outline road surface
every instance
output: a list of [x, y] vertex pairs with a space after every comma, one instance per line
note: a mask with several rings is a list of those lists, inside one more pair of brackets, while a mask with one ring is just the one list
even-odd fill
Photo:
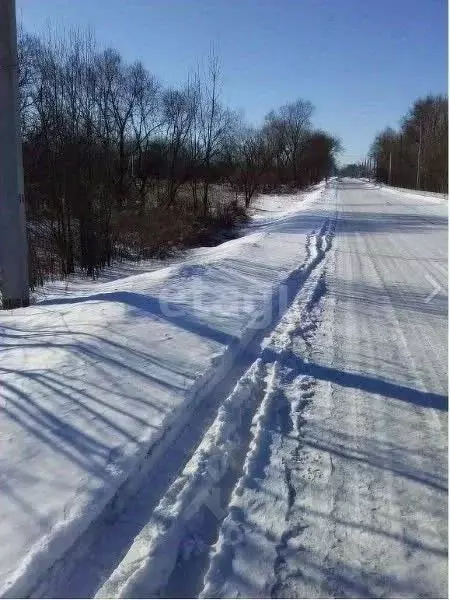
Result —
[[[212, 560], [203, 592], [204, 596], [341, 597], [447, 597], [447, 205], [391, 194], [366, 183], [347, 180], [338, 184], [336, 226], [330, 253], [322, 264], [323, 285], [319, 313], [312, 319], [303, 317], [286, 350], [277, 357], [274, 402], [280, 402], [280, 390], [291, 415], [287, 420], [270, 418], [266, 425], [272, 443], [264, 473], [243, 483], [243, 493], [232, 500], [231, 517], [223, 524], [221, 543]], [[237, 544], [230, 543], [226, 527], [243, 531]], [[285, 470], [285, 493], [280, 473]]]
[[[367, 597], [447, 597], [447, 203], [440, 199], [393, 193], [363, 181], [345, 180], [331, 184], [319, 207], [309, 207], [307, 213], [293, 212], [276, 225], [277, 236], [298, 232], [305, 258], [289, 285], [292, 294], [280, 319], [265, 332], [265, 339], [246, 354], [243, 372], [231, 369], [221, 407], [190, 452], [191, 457], [163, 493], [154, 511], [129, 545], [111, 562], [104, 543], [95, 589], [83, 588], [81, 566], [56, 589], [57, 595], [95, 593], [97, 597]], [[115, 524], [101, 534], [114, 539]]]

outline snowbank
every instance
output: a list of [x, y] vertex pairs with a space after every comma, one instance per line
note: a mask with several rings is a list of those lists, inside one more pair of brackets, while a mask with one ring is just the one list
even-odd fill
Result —
[[434, 203], [441, 203], [448, 202], [448, 194], [437, 193], [433, 192], [429, 192], [421, 190], [414, 190], [403, 188], [394, 187], [386, 185], [380, 185], [380, 191], [390, 193], [397, 195], [408, 198], [409, 197], [415, 200], [426, 201]]
[[133, 491], [132, 481], [165, 438], [173, 437], [230, 367], [237, 352], [274, 318], [275, 298], [279, 285], [305, 260], [307, 234], [322, 222], [322, 203], [329, 202], [323, 187], [297, 197], [297, 209], [290, 204], [288, 212], [274, 212], [253, 223], [247, 235], [214, 248], [194, 253], [187, 260], [162, 269], [107, 282], [96, 282], [53, 293], [31, 307], [0, 314], [2, 357], [0, 369], [2, 414], [0, 418], [2, 494], [0, 536], [0, 595], [21, 597], [30, 594], [54, 563], [64, 555], [86, 528], [124, 495]]

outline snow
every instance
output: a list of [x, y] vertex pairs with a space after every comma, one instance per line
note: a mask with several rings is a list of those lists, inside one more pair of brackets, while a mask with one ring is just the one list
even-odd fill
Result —
[[[120, 498], [126, 498], [128, 482], [135, 479], [144, 462], [149, 469], [154, 447], [170, 432], [173, 437], [189, 420], [197, 406], [232, 365], [234, 356], [271, 318], [277, 286], [303, 261], [304, 244], [300, 240], [321, 217], [322, 188], [296, 197], [304, 210], [294, 231], [284, 226], [284, 213], [274, 213], [265, 226], [215, 248], [196, 251], [187, 260], [162, 269], [104, 282], [74, 282], [63, 290], [50, 285], [45, 298], [29, 308], [2, 313], [0, 319], [2, 334], [2, 414], [1, 421], [2, 525], [0, 529], [0, 576], [2, 595], [24, 596], [51, 575], [47, 572], [66, 552], [95, 519]], [[140, 483], [132, 483], [130, 493]]]
[[57, 282], [35, 306], [0, 315], [3, 330], [2, 501], [0, 564], [4, 596], [58, 597], [446, 597], [447, 580], [447, 203], [400, 191], [379, 189], [368, 181], [346, 179], [299, 195], [260, 198], [251, 222], [240, 238], [178, 258], [169, 266], [119, 279], [111, 272], [98, 282], [72, 281], [66, 290]]
[[[125, 597], [153, 596], [164, 586], [175, 565], [180, 544], [189, 528], [189, 521], [206, 506], [219, 518], [223, 516], [217, 487], [228, 471], [239, 473], [239, 452], [247, 437], [245, 433], [245, 413], [254, 414], [266, 374], [263, 359], [272, 339], [280, 340], [290, 332], [283, 320], [270, 337], [261, 343], [262, 356], [258, 356], [220, 407], [216, 418], [181, 475], [174, 482], [156, 508], [151, 518], [136, 538], [129, 551], [116, 570], [97, 593], [97, 597]], [[305, 259], [294, 287], [298, 288], [303, 280], [312, 272], [324, 257], [330, 246], [329, 220], [312, 239], [307, 235]], [[262, 429], [261, 423], [267, 416], [264, 409], [266, 402], [261, 403], [261, 415], [256, 413], [255, 428]], [[251, 457], [253, 449], [251, 446], [244, 469], [251, 469], [250, 464], [259, 462]], [[260, 443], [255, 446], [255, 454], [264, 453], [266, 444]], [[309, 291], [316, 277], [309, 277], [305, 290]], [[310, 299], [320, 284], [316, 283]]]
[[405, 199], [410, 198], [424, 202], [430, 202], [440, 204], [448, 203], [448, 194], [438, 193], [434, 192], [430, 192], [419, 190], [414, 190], [403, 188], [394, 187], [385, 185], [378, 186], [382, 192], [393, 194], [394, 196], [401, 197]]
[[[266, 451], [263, 465], [251, 479], [244, 477], [236, 488], [211, 557], [201, 597], [445, 597], [447, 588], [447, 298], [446, 245], [447, 225], [445, 208], [434, 208], [432, 221], [420, 198], [395, 197], [393, 204], [369, 185], [344, 180], [338, 192], [338, 222], [332, 250], [321, 264], [324, 288], [313, 303], [299, 296], [295, 303], [304, 313], [298, 320], [293, 309], [287, 313], [282, 349], [267, 358], [275, 377], [271, 382], [273, 408], [261, 405], [266, 438], [255, 428], [253, 444]], [[283, 404], [290, 408], [290, 418], [276, 419]], [[438, 287], [430, 290], [432, 277]], [[238, 526], [242, 535], [232, 535]]]

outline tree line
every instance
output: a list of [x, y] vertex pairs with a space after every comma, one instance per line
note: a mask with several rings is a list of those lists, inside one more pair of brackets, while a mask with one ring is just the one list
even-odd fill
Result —
[[440, 95], [435, 96], [431, 95], [416, 101], [402, 120], [398, 131], [388, 128], [377, 135], [370, 149], [370, 156], [375, 166], [375, 176], [377, 181], [399, 187], [445, 193], [448, 189], [448, 98]]
[[297, 100], [269, 113], [260, 127], [252, 127], [222, 102], [222, 88], [219, 60], [212, 54], [205, 72], [192, 74], [180, 88], [166, 88], [138, 61], [128, 65], [114, 49], [98, 50], [91, 34], [71, 33], [63, 37], [49, 34], [45, 39], [21, 32], [18, 47], [20, 102], [31, 285], [42, 284], [47, 277], [64, 276], [79, 269], [92, 276], [113, 260], [121, 257], [138, 258], [164, 254], [175, 248], [207, 243], [218, 230], [230, 228], [246, 217], [246, 211], [256, 193], [288, 187], [302, 188], [318, 182], [330, 172], [340, 143], [327, 133], [312, 128], [313, 107], [309, 101]]
[[362, 161], [357, 163], [350, 163], [345, 165], [338, 169], [338, 173], [340, 177], [361, 178], [367, 178], [372, 176], [371, 167], [368, 161]]

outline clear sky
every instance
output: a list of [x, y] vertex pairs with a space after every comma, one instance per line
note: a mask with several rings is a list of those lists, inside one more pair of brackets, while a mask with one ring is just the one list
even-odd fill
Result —
[[345, 149], [339, 162], [348, 162], [363, 159], [375, 134], [387, 125], [395, 126], [414, 100], [428, 93], [447, 93], [448, 60], [447, 41], [447, 0], [17, 0], [18, 18], [27, 32], [39, 33], [50, 27], [92, 28], [100, 46], [116, 47], [128, 62], [138, 59], [166, 85], [181, 84], [208, 55], [212, 42], [221, 63], [224, 88], [223, 99], [233, 109], [242, 109], [247, 120], [258, 125], [269, 110], [300, 97], [311, 101], [316, 107], [314, 124], [340, 137]]

